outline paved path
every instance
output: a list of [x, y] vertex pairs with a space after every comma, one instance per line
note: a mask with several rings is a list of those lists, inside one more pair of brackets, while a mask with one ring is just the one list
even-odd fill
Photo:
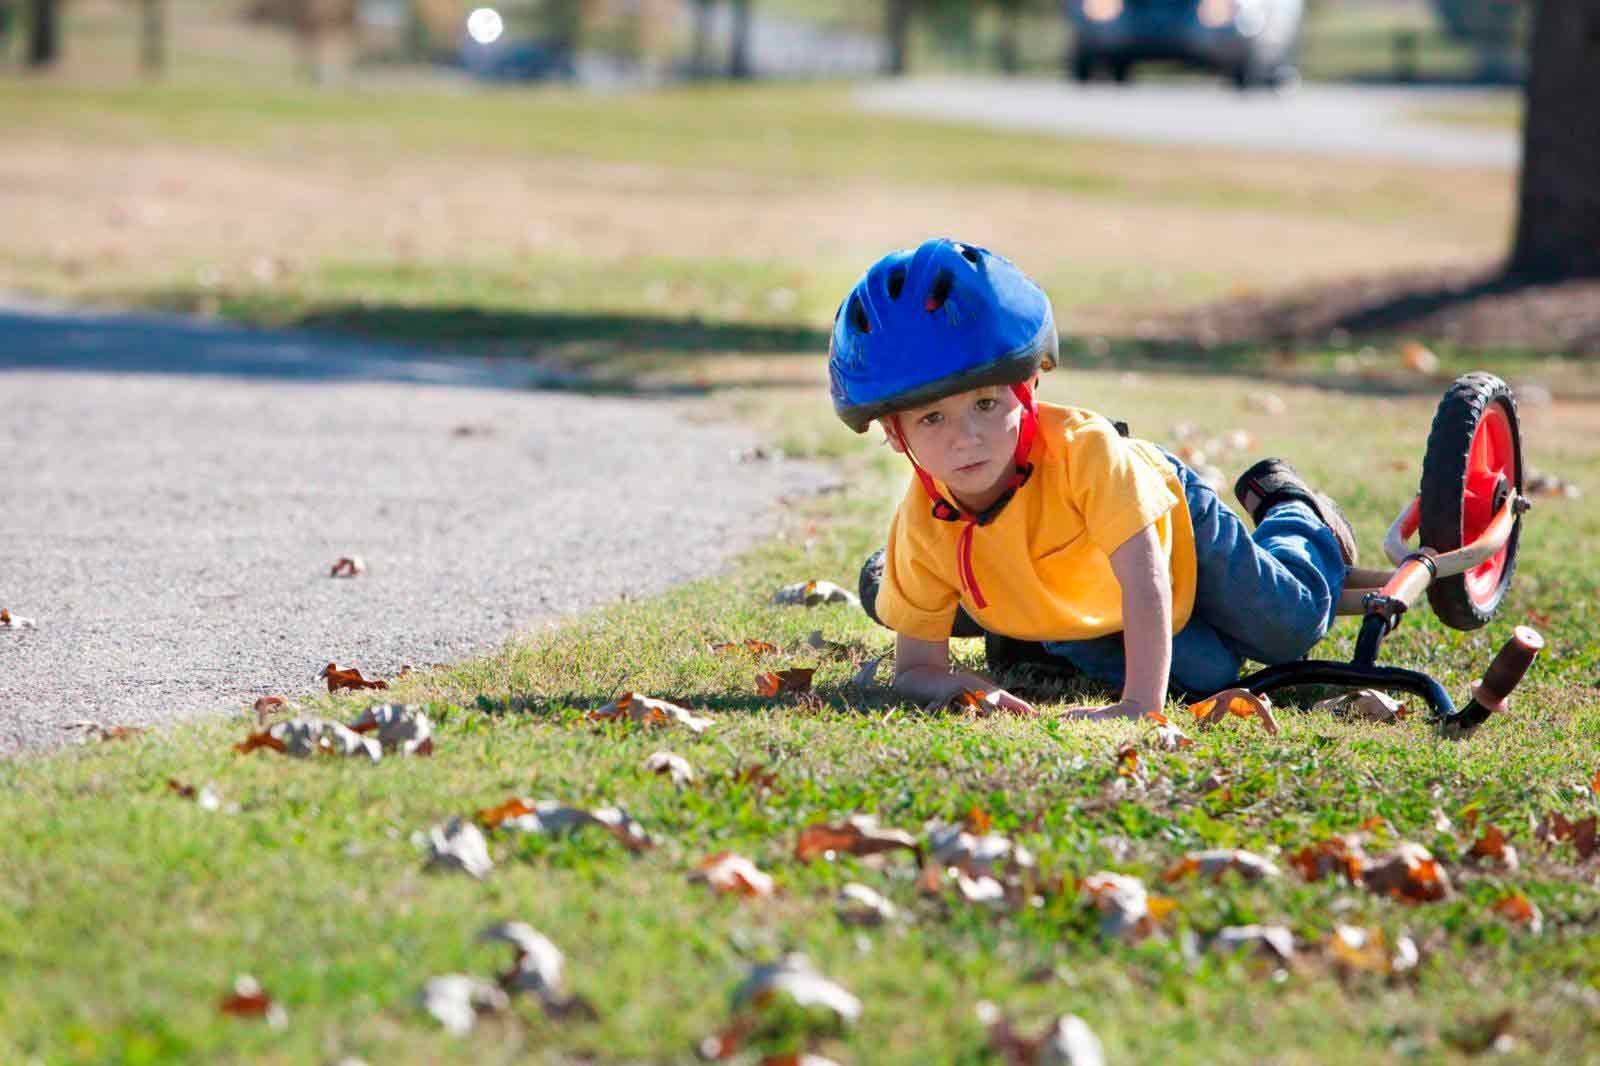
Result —
[[[310, 691], [329, 659], [375, 676], [482, 652], [535, 622], [709, 573], [769, 529], [776, 496], [815, 490], [826, 476], [803, 463], [735, 463], [731, 453], [756, 441], [745, 428], [687, 422], [677, 403], [528, 390], [526, 368], [434, 359], [400, 348], [151, 317], [97, 317], [0, 310], [0, 605], [38, 622], [34, 631], [0, 632], [0, 754], [61, 743], [63, 720], [146, 723], [249, 703], [261, 693]], [[370, 572], [351, 581], [328, 578], [330, 563], [352, 553], [364, 556]]]
[[1487, 102], [1505, 94], [1494, 90], [1306, 85], [1285, 93], [1239, 91], [1219, 84], [1179, 82], [1125, 86], [1102, 84], [1080, 86], [1060, 80], [916, 78], [872, 83], [856, 90], [858, 104], [867, 109], [1017, 129], [1148, 143], [1224, 147], [1350, 157], [1385, 157], [1446, 166], [1516, 167], [1520, 156], [1520, 138], [1511, 131], [1454, 127], [1415, 120], [1416, 111]]

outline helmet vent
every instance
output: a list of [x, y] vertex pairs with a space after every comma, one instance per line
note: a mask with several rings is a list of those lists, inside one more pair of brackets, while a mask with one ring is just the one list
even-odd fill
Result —
[[925, 303], [925, 310], [932, 312], [940, 310], [946, 302], [950, 294], [953, 280], [949, 271], [940, 271], [934, 280], [929, 290]]
[[889, 273], [886, 283], [888, 294], [892, 300], [898, 300], [903, 290], [906, 277], [906, 271], [904, 267], [897, 267]]
[[854, 295], [850, 300], [848, 312], [849, 322], [859, 333], [871, 333], [871, 325], [859, 298]]
[[959, 244], [956, 247], [960, 255], [967, 261], [975, 266], [979, 264], [980, 258], [978, 251], [970, 246]]

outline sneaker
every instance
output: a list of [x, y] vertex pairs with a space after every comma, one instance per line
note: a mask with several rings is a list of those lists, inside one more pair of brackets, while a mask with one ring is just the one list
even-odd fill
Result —
[[1354, 566], [1358, 558], [1358, 548], [1352, 527], [1342, 510], [1331, 497], [1310, 487], [1286, 460], [1268, 458], [1259, 461], [1239, 476], [1233, 494], [1258, 527], [1271, 507], [1292, 500], [1307, 503], [1334, 535], [1346, 566]]

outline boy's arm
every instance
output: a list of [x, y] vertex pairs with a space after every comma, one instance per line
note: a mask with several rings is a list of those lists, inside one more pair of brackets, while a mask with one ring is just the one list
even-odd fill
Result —
[[948, 641], [930, 642], [898, 634], [896, 641], [894, 687], [896, 691], [925, 703], [944, 702], [965, 689], [994, 695], [996, 705], [1001, 709], [1024, 715], [1037, 713], [1031, 705], [999, 688], [991, 681], [976, 674], [950, 671]]
[[1089, 717], [1136, 717], [1150, 710], [1159, 710], [1165, 703], [1172, 658], [1172, 604], [1168, 562], [1153, 524], [1131, 537], [1109, 555], [1111, 567], [1121, 587], [1126, 671], [1122, 702], [1111, 706], [1087, 711]]

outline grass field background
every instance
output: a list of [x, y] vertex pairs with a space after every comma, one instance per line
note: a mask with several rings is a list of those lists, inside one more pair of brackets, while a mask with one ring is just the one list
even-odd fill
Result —
[[[1515, 622], [1534, 621], [1551, 644], [1509, 713], [1466, 742], [1441, 742], [1420, 717], [1381, 727], [1286, 711], [1277, 738], [1234, 720], [1172, 754], [1144, 748], [1145, 786], [1118, 784], [1116, 749], [1150, 727], [925, 716], [881, 687], [865, 694], [844, 684], [891, 636], [846, 607], [771, 607], [777, 585], [816, 576], [851, 586], [906, 478], [890, 453], [833, 421], [822, 388], [823, 331], [845, 286], [878, 253], [944, 231], [1002, 250], [1041, 279], [1064, 312], [1071, 363], [1046, 379], [1043, 397], [1126, 417], [1140, 436], [1175, 445], [1179, 422], [1253, 434], [1253, 448], [1211, 457], [1230, 476], [1260, 454], [1284, 454], [1350, 511], [1368, 559], [1415, 483], [1432, 408], [1452, 372], [1477, 364], [1556, 395], [1524, 412], [1529, 464], [1591, 489], [1600, 483], [1600, 404], [1567, 383], [1589, 374], [1545, 353], [1464, 351], [1444, 346], [1441, 378], [1407, 372], [1393, 343], [1372, 344], [1361, 376], [1334, 373], [1335, 349], [1127, 360], [1144, 318], [1164, 307], [1405, 266], [1489, 261], [1509, 229], [1510, 176], [1059, 141], [855, 116], [841, 90], [805, 86], [595, 98], [410, 89], [146, 88], [71, 79], [0, 83], [2, 287], [65, 300], [173, 309], [411, 339], [446, 350], [537, 359], [600, 374], [596, 387], [662, 393], [691, 417], [743, 419], [795, 456], [838, 464], [846, 491], [779, 507], [769, 543], [715, 578], [570, 622], [494, 655], [397, 680], [392, 696], [425, 704], [439, 726], [433, 758], [367, 764], [232, 753], [252, 725], [240, 714], [0, 767], [0, 1060], [21, 1062], [692, 1061], [694, 1043], [727, 1022], [728, 996], [750, 962], [801, 949], [864, 1001], [861, 1024], [817, 1047], [850, 1063], [992, 1062], [973, 1005], [988, 998], [1034, 1029], [1063, 1011], [1082, 1016], [1117, 1062], [1280, 1063], [1467, 1061], [1504, 1028], [1511, 1062], [1585, 1061], [1600, 1053], [1600, 900], [1595, 863], [1531, 839], [1545, 812], [1593, 813], [1600, 741], [1592, 552], [1600, 527], [1592, 496], [1542, 500], [1528, 520], [1516, 588], [1491, 628], [1458, 634], [1417, 610], [1387, 645], [1386, 659], [1430, 669], [1459, 698]], [[911, 831], [980, 808], [1068, 883], [1106, 868], [1139, 876], [1178, 904], [1159, 935], [1133, 946], [1102, 940], [1093, 911], [1070, 889], [1014, 914], [918, 899], [906, 862], [794, 861], [798, 829], [863, 811]], [[1432, 847], [1457, 884], [1452, 900], [1411, 906], [1332, 881], [1159, 881], [1186, 850], [1235, 845], [1277, 856], [1376, 819], [1372, 850], [1406, 839]], [[473, 945], [479, 928], [508, 917], [528, 921], [558, 944], [598, 1019], [551, 1021], [527, 1005], [454, 1039], [414, 1005], [428, 976], [502, 968], [505, 950]], [[414, 834], [520, 794], [578, 804], [623, 803], [660, 842], [638, 858], [597, 833], [556, 841], [495, 835], [490, 878], [424, 873]], [[1336, 922], [1413, 936], [1423, 959], [1412, 979], [1340, 978], [1318, 960]], [[583, 716], [627, 688], [674, 700], [716, 719], [704, 737], [596, 725]], [[774, 874], [785, 894], [766, 902], [716, 897], [684, 876], [701, 858], [730, 848]], [[1302, 962], [1282, 968], [1208, 950], [1218, 929], [1257, 921], [1286, 923], [1300, 940]], [[873, 884], [909, 913], [905, 925], [861, 932], [838, 924], [830, 897], [846, 879]], [[238, 973], [253, 973], [290, 1014], [282, 1031], [216, 1009]], [[756, 671], [816, 664], [816, 701], [756, 697]], [[1523, 855], [1519, 870], [1468, 860], [1472, 821], [1501, 828]], [[658, 747], [682, 752], [704, 780], [683, 791], [639, 768]], [[1542, 933], [1506, 923], [1490, 907], [1513, 892], [1539, 905]], [[233, 813], [204, 811], [167, 788], [214, 781]], [[707, 644], [753, 637], [779, 649], [759, 660], [718, 655]], [[368, 702], [349, 695], [307, 702], [310, 710], [347, 720]], [[730, 780], [728, 771], [758, 763], [778, 774], [771, 791]], [[848, 651], [826, 660], [804, 641], [817, 628]], [[1325, 652], [1347, 657], [1355, 630], [1342, 622]], [[1285, 402], [1276, 416], [1249, 403], [1267, 389]]]

